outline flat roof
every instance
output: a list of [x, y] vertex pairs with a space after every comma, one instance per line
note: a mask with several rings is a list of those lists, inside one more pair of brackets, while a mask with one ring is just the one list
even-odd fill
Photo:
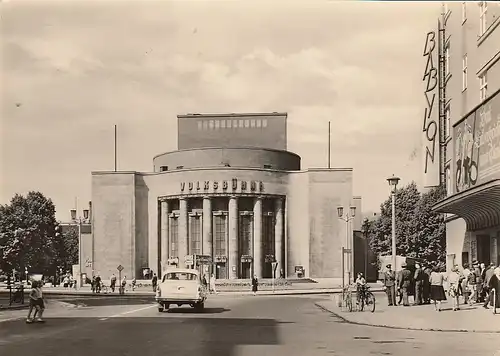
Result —
[[177, 115], [177, 118], [219, 118], [223, 117], [228, 118], [228, 117], [232, 118], [237, 117], [258, 117], [267, 116], [265, 117], [274, 116], [283, 116], [287, 117], [288, 114], [285, 112], [274, 112], [270, 113], [223, 113], [219, 114], [211, 113], [193, 113], [183, 114]]

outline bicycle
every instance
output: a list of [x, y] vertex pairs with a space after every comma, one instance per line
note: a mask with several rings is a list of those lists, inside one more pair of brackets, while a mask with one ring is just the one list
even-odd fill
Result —
[[353, 307], [352, 298], [352, 292], [349, 287], [349, 286], [344, 287], [344, 288], [342, 292], [343, 297], [342, 302], [342, 307], [346, 309], [350, 312], [352, 312]]
[[368, 289], [370, 288], [367, 284], [360, 292], [361, 295], [357, 304], [357, 306], [359, 311], [363, 311], [365, 306], [369, 307], [372, 313], [375, 311], [376, 305], [376, 300], [374, 294]]

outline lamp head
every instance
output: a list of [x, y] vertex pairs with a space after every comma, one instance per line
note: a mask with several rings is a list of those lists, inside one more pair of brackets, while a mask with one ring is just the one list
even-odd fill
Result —
[[394, 190], [396, 190], [396, 188], [400, 179], [400, 178], [393, 175], [391, 176], [393, 177], [389, 177], [387, 180], [389, 184], [393, 189]]
[[337, 209], [339, 219], [340, 218], [344, 217], [343, 216], [343, 207], [341, 206], [340, 205]]
[[85, 220], [88, 220], [89, 216], [89, 209], [84, 209], [83, 212], [83, 216]]
[[70, 212], [71, 216], [71, 220], [74, 220], [72, 221], [76, 220], [76, 209], [71, 209]]
[[351, 217], [355, 217], [356, 212], [356, 208], [355, 206], [351, 206], [350, 209], [350, 213]]

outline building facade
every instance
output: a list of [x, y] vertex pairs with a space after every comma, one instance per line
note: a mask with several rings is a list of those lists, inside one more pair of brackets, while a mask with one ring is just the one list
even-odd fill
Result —
[[[342, 206], [346, 209], [355, 205], [361, 210], [361, 198], [353, 199], [352, 182], [353, 172], [351, 168], [323, 169], [302, 169], [299, 155], [286, 151], [286, 113], [265, 114], [179, 115], [179, 150], [158, 155], [153, 160], [153, 172], [92, 172], [93, 240], [93, 259], [95, 272], [105, 276], [115, 273], [118, 265], [124, 266], [123, 276], [140, 278], [143, 267], [162, 272], [168, 265], [191, 266], [195, 255], [209, 256], [211, 263], [209, 269], [220, 279], [248, 279], [255, 274], [259, 278], [272, 278], [271, 262], [277, 262], [276, 276], [295, 277], [300, 270], [305, 277], [341, 277], [341, 247], [353, 247], [352, 230], [359, 230], [360, 218], [348, 224], [337, 218], [337, 207]], [[258, 137], [251, 143], [252, 134]], [[223, 137], [219, 144], [216, 137]]]
[[[434, 119], [439, 125], [439, 160], [435, 160], [435, 170], [429, 169], [424, 173], [434, 175], [427, 180], [446, 184], [447, 197], [434, 207], [435, 211], [446, 213], [447, 269], [456, 264], [470, 263], [474, 260], [498, 264], [500, 260], [500, 54], [500, 5], [495, 2], [449, 2], [444, 4], [438, 22], [438, 28], [428, 34], [424, 51], [425, 64], [424, 80], [426, 99], [424, 118], [424, 137], [427, 144], [429, 135], [425, 130], [425, 125]], [[435, 98], [436, 115], [427, 115], [433, 101], [428, 98]], [[432, 83], [437, 74], [439, 86], [434, 89]], [[433, 53], [429, 49], [435, 47], [437, 53], [432, 61]], [[435, 176], [437, 170], [442, 179]]]

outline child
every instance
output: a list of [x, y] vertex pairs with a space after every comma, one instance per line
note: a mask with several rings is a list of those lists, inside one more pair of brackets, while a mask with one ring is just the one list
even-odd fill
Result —
[[[32, 323], [34, 318], [35, 318], [39, 310], [38, 301], [37, 303], [38, 297], [38, 293], [37, 288], [38, 282], [36, 281], [32, 281], [32, 288], [29, 295], [29, 310], [27, 318], [26, 323]], [[33, 318], [31, 316], [34, 308], [35, 310], [33, 317]]]

